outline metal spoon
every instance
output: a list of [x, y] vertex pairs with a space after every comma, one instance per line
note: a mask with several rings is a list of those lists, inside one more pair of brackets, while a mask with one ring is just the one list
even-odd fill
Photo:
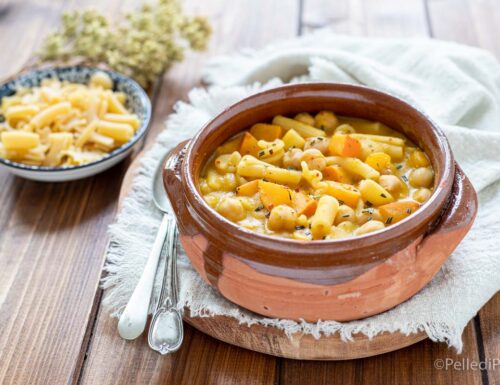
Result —
[[163, 355], [177, 351], [181, 346], [183, 339], [183, 330], [182, 317], [177, 307], [177, 293], [178, 289], [177, 282], [177, 232], [175, 227], [168, 235], [166, 240], [165, 269], [160, 297], [150, 325], [148, 337], [149, 346]]
[[[130, 340], [139, 337], [145, 329], [150, 299], [159, 259], [165, 239], [170, 234], [175, 234], [175, 219], [173, 215], [170, 203], [165, 192], [162, 180], [162, 171], [165, 157], [163, 158], [156, 168], [153, 180], [153, 199], [156, 206], [164, 215], [155, 240], [142, 275], [118, 323], [118, 330], [121, 337]], [[180, 324], [182, 327], [182, 320]]]

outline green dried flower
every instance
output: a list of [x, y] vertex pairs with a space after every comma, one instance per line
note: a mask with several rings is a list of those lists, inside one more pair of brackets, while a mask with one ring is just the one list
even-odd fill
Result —
[[112, 25], [105, 17], [94, 10], [76, 11], [62, 15], [60, 30], [51, 33], [46, 37], [39, 55], [41, 60], [56, 60], [65, 61], [77, 57], [92, 65], [105, 64], [112, 69], [132, 77], [145, 87], [151, 83], [174, 63], [183, 60], [185, 49], [202, 50], [206, 48], [212, 30], [208, 21], [201, 17], [189, 17], [184, 15], [178, 0], [157, 0], [156, 4], [142, 4], [137, 11], [123, 15], [122, 22]]

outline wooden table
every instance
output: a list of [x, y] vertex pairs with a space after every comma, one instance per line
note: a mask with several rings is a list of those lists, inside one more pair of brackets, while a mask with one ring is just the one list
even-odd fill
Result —
[[[468, 325], [463, 334], [464, 351], [460, 356], [444, 345], [426, 341], [397, 352], [367, 359], [341, 362], [302, 362], [271, 357], [233, 347], [208, 337], [187, 326], [184, 345], [180, 351], [168, 357], [162, 357], [148, 349], [145, 337], [131, 343], [120, 339], [116, 330], [116, 322], [101, 307], [102, 294], [99, 285], [107, 240], [106, 229], [114, 218], [121, 181], [130, 161], [126, 161], [101, 175], [81, 181], [59, 184], [41, 184], [13, 177], [4, 171], [0, 172], [0, 379], [1, 385], [118, 384], [287, 384], [500, 384], [500, 366], [490, 370], [439, 370], [434, 368], [435, 359], [477, 362], [500, 358], [500, 295], [495, 296]], [[199, 83], [201, 69], [207, 57], [243, 47], [261, 47], [273, 40], [291, 38], [328, 25], [338, 32], [360, 35], [394, 37], [429, 36], [484, 47], [500, 57], [498, 26], [500, 22], [500, 3], [496, 0], [275, 0], [185, 0], [185, 10], [208, 15], [216, 29], [207, 54], [188, 54], [184, 63], [175, 66], [161, 81], [153, 98], [154, 108], [153, 126], [146, 145], [154, 140], [176, 100], [185, 99], [188, 90]], [[139, 1], [125, 0], [9, 0], [7, 8], [0, 10], [0, 45], [3, 55], [0, 65], [0, 76], [5, 76], [18, 70], [37, 47], [43, 35], [56, 24], [62, 11], [84, 5], [93, 5], [111, 17], [121, 10], [132, 9]]]

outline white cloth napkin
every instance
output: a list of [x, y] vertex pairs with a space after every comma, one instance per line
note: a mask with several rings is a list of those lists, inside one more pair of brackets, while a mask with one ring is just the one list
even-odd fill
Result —
[[[204, 71], [204, 79], [213, 86], [208, 89], [193, 89], [189, 94], [189, 102], [179, 102], [167, 123], [167, 129], [159, 135], [157, 142], [144, 156], [132, 189], [110, 231], [111, 242], [105, 267], [107, 274], [102, 284], [106, 289], [105, 303], [114, 315], [119, 315], [129, 298], [139, 278], [161, 218], [151, 202], [151, 180], [156, 165], [164, 153], [180, 141], [190, 137], [209, 120], [229, 105], [248, 95], [285, 82], [319, 80], [363, 84], [398, 96], [426, 111], [446, 132], [457, 160], [471, 180], [479, 194], [480, 210], [473, 228], [431, 283], [408, 301], [385, 313], [361, 320], [341, 323], [332, 321], [313, 323], [264, 318], [228, 302], [205, 284], [193, 269], [184, 254], [180, 255], [180, 307], [187, 306], [193, 316], [226, 315], [250, 325], [256, 323], [280, 328], [290, 335], [296, 332], [309, 333], [317, 337], [338, 333], [346, 340], [359, 331], [370, 337], [385, 331], [411, 333], [424, 330], [432, 340], [446, 342], [460, 351], [462, 347], [461, 334], [467, 323], [500, 287], [500, 65], [492, 55], [482, 50], [457, 44], [425, 39], [406, 40], [361, 38], [337, 35], [327, 30], [297, 39], [280, 43], [256, 52], [219, 57], [210, 61]], [[159, 273], [155, 286], [155, 301], [159, 292], [160, 277]]]

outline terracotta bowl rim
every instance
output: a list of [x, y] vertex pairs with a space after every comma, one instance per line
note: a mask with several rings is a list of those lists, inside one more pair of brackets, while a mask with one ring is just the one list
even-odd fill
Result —
[[[310, 82], [304, 83], [290, 84], [271, 88], [244, 98], [226, 108], [203, 126], [187, 145], [185, 158], [181, 170], [183, 190], [191, 207], [197, 207], [204, 221], [216, 229], [225, 227], [230, 230], [231, 237], [244, 241], [256, 242], [259, 246], [274, 250], [278, 252], [291, 247], [306, 250], [310, 252], [319, 251], [324, 251], [329, 248], [335, 254], [357, 249], [361, 242], [366, 247], [373, 246], [401, 236], [410, 232], [416, 227], [425, 223], [434, 215], [445, 207], [450, 197], [455, 173], [455, 167], [454, 158], [446, 136], [436, 123], [425, 113], [415, 106], [393, 95], [367, 86], [330, 82]], [[242, 105], [258, 99], [285, 91], [290, 92], [307, 91], [311, 92], [325, 90], [325, 88], [334, 91], [346, 91], [362, 95], [369, 95], [392, 99], [393, 102], [404, 106], [413, 110], [419, 118], [425, 121], [426, 125], [430, 127], [436, 137], [444, 157], [443, 172], [440, 179], [435, 185], [432, 196], [416, 213], [389, 227], [371, 233], [342, 239], [305, 241], [261, 234], [237, 225], [221, 215], [207, 204], [195, 185], [192, 171], [196, 154], [206, 131], [217, 129], [231, 114]], [[286, 99], [276, 98], [282, 100], [286, 103]]]

